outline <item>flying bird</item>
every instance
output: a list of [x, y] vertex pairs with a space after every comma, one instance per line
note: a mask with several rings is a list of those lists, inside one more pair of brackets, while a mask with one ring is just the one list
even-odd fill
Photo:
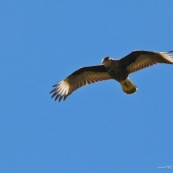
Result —
[[56, 87], [49, 93], [53, 94], [51, 98], [55, 97], [55, 102], [58, 98], [59, 99], [59, 103], [62, 99], [64, 100], [74, 91], [83, 86], [97, 82], [105, 80], [109, 80], [112, 79], [118, 81], [120, 84], [124, 93], [129, 94], [135, 93], [137, 89], [137, 88], [131, 81], [128, 77], [128, 75], [132, 73], [153, 65], [159, 63], [173, 64], [173, 55], [171, 54], [173, 51], [165, 52], [142, 51], [134, 51], [132, 52], [126, 56], [118, 60], [113, 59], [110, 57], [106, 57], [102, 59], [102, 64], [100, 65], [83, 67], [74, 72], [66, 78], [59, 83], [52, 87]]

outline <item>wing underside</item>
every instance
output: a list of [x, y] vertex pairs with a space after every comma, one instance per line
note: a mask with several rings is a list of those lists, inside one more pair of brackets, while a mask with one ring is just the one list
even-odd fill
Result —
[[173, 64], [173, 56], [170, 51], [170, 53], [163, 52], [159, 52], [141, 51], [134, 51], [125, 57], [120, 60], [126, 67], [129, 73], [132, 73], [142, 69], [153, 65], [158, 63], [162, 63]]
[[62, 81], [59, 83], [53, 86], [54, 87], [56, 87], [49, 93], [53, 93], [52, 98], [55, 97], [55, 100], [59, 99], [60, 102], [63, 98], [65, 100], [72, 92], [83, 86], [97, 82], [105, 80], [112, 79], [112, 78], [107, 72], [104, 66], [105, 65], [97, 65], [99, 66], [95, 66], [85, 67], [81, 68], [70, 75]]

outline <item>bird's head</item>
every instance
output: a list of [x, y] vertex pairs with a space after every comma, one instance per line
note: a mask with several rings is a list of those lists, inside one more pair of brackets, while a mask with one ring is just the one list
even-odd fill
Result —
[[102, 60], [102, 64], [107, 65], [105, 64], [110, 64], [112, 60], [112, 58], [110, 57], [104, 57]]

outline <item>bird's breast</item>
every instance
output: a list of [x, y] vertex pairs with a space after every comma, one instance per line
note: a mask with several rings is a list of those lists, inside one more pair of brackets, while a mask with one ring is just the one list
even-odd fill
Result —
[[107, 67], [106, 68], [110, 76], [116, 80], [120, 82], [121, 81], [125, 80], [128, 76], [128, 72], [127, 71], [124, 67], [117, 63], [112, 63], [111, 66]]

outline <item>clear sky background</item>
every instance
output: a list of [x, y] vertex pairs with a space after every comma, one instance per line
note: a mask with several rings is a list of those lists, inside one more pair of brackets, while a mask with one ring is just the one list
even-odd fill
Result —
[[64, 102], [57, 103], [50, 99], [49, 93], [52, 89], [52, 85], [62, 80], [74, 71], [81, 67], [99, 64], [104, 56], [110, 56], [114, 58], [120, 58], [135, 50], [141, 50], [164, 51], [173, 50], [173, 1], [157, 0], [78, 0], [31, 0], [27, 1], [19, 0], [0, 0], [0, 76], [1, 83], [0, 112], [0, 173], [7, 173], [114, 173], [118, 172], [123, 173], [131, 172], [136, 173], [155, 173], [165, 171], [156, 167], [173, 165], [173, 65], [158, 65], [130, 75], [131, 80], [138, 86], [138, 91], [132, 95], [125, 95], [116, 81], [105, 81], [84, 87], [75, 92]]

